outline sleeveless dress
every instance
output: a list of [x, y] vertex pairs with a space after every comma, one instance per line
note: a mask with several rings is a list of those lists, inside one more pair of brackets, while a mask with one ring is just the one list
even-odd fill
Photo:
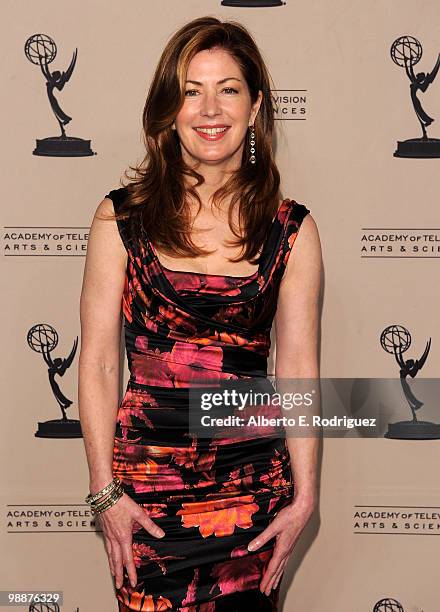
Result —
[[[139, 523], [134, 523], [132, 548], [137, 572], [137, 584], [132, 588], [124, 565], [123, 584], [116, 594], [120, 611], [234, 612], [252, 606], [257, 610], [277, 611], [279, 586], [267, 596], [259, 591], [259, 584], [272, 555], [275, 537], [254, 552], [247, 551], [247, 544], [266, 528], [279, 510], [292, 502], [294, 493], [289, 451], [284, 437], [258, 437], [247, 439], [201, 439], [188, 435], [188, 394], [193, 381], [204, 379], [235, 380], [267, 376], [267, 361], [271, 344], [270, 332], [277, 305], [279, 285], [300, 226], [309, 209], [293, 200], [285, 199], [270, 226], [256, 272], [249, 276], [237, 277], [170, 270], [160, 263], [153, 244], [147, 238], [140, 244], [131, 240], [126, 219], [116, 222], [128, 255], [122, 305], [126, 351], [130, 375], [124, 395], [118, 409], [113, 454], [113, 474], [121, 480], [124, 490], [166, 534], [161, 538], [152, 537]], [[107, 193], [117, 212], [126, 194], [126, 187]]]

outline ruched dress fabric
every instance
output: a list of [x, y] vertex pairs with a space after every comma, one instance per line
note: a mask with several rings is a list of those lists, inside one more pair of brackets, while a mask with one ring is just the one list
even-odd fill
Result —
[[[126, 352], [130, 375], [124, 395], [118, 409], [114, 443], [113, 472], [121, 481], [125, 491], [166, 534], [163, 538], [153, 537], [138, 523], [134, 523], [132, 548], [137, 572], [137, 584], [132, 588], [125, 567], [123, 583], [116, 593], [120, 611], [232, 612], [249, 608], [267, 611], [277, 611], [279, 586], [267, 596], [259, 591], [259, 584], [272, 555], [275, 537], [252, 553], [246, 545], [266, 528], [279, 510], [292, 502], [294, 489], [289, 452], [285, 438], [259, 436], [242, 439], [200, 438], [188, 434], [188, 394], [192, 384], [203, 379], [236, 380], [267, 376], [267, 361], [271, 344], [270, 333], [276, 309], [280, 282], [301, 224], [309, 209], [293, 200], [284, 199], [269, 228], [256, 272], [246, 277], [238, 277], [171, 270], [161, 264], [154, 246], [148, 237], [141, 243], [131, 240], [127, 219], [118, 220], [117, 225], [128, 255], [122, 306]], [[126, 187], [107, 193], [117, 213], [126, 194]]]

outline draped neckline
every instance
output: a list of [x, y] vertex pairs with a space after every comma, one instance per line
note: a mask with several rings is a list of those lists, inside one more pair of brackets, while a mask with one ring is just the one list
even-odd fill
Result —
[[270, 241], [270, 238], [277, 220], [278, 220], [286, 202], [291, 202], [290, 198], [284, 198], [279, 207], [269, 226], [266, 238], [263, 244], [259, 258], [258, 268], [251, 275], [240, 275], [242, 276], [210, 273], [205, 273], [197, 271], [175, 270], [168, 268], [161, 262], [154, 246], [147, 235], [145, 241], [156, 264], [161, 271], [167, 282], [174, 291], [175, 289], [168, 277], [167, 273], [179, 275], [186, 275], [199, 276], [204, 278], [221, 279], [235, 279], [238, 281], [246, 282], [258, 277], [261, 273], [263, 257]]

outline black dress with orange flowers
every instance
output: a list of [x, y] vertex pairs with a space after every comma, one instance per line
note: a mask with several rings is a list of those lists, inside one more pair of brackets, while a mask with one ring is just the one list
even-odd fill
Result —
[[[161, 264], [149, 238], [136, 244], [130, 239], [128, 222], [124, 219], [116, 222], [128, 255], [122, 302], [126, 350], [130, 377], [118, 411], [114, 443], [113, 472], [121, 481], [124, 489], [166, 533], [161, 539], [151, 536], [138, 522], [133, 525], [133, 550], [138, 583], [132, 587], [125, 569], [123, 585], [115, 591], [120, 611], [234, 612], [251, 606], [259, 610], [276, 611], [280, 586], [267, 596], [259, 591], [259, 584], [273, 552], [274, 538], [254, 552], [247, 551], [247, 544], [266, 528], [279, 510], [293, 501], [293, 486], [289, 452], [284, 436], [257, 436], [239, 439], [201, 438], [188, 434], [188, 396], [190, 387], [204, 380], [236, 380], [267, 376], [267, 360], [271, 344], [270, 332], [277, 305], [278, 290], [289, 256], [302, 221], [309, 211], [304, 205], [285, 198], [269, 229], [256, 272], [246, 278], [170, 270]], [[107, 193], [117, 213], [127, 190], [123, 187]]]

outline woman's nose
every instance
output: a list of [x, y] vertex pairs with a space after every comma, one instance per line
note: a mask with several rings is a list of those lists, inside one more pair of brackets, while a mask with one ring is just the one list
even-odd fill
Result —
[[208, 92], [203, 94], [201, 102], [201, 114], [212, 115], [218, 114], [221, 110], [221, 105], [216, 92]]

